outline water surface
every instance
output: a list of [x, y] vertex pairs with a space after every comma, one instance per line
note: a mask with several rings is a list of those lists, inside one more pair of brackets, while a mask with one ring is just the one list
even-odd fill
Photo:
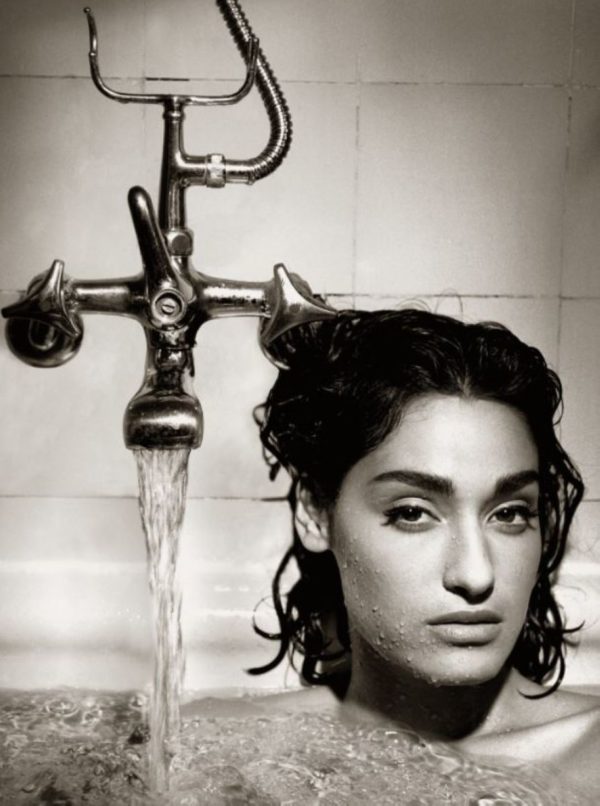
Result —
[[173, 747], [169, 794], [153, 795], [148, 758], [148, 700], [138, 693], [103, 693], [64, 689], [50, 692], [0, 691], [0, 803], [12, 806], [50, 804], [54, 806], [107, 805], [205, 806], [327, 804], [333, 806], [462, 804], [466, 806], [575, 806], [592, 802], [560, 788], [560, 782], [528, 766], [508, 769], [464, 757], [450, 749], [428, 743], [412, 732], [379, 727], [341, 724], [336, 718], [315, 713], [287, 713], [269, 708], [269, 698], [255, 696], [224, 700], [207, 698], [189, 703], [183, 708], [180, 736]]

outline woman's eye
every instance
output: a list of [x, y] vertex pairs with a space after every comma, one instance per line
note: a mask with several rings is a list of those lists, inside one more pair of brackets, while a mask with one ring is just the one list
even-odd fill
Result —
[[520, 532], [533, 525], [533, 521], [538, 517], [538, 512], [523, 503], [518, 505], [506, 505], [494, 511], [491, 516], [490, 521], [513, 533]]
[[406, 529], [427, 527], [437, 519], [428, 511], [421, 506], [408, 504], [395, 506], [384, 513], [386, 518], [385, 525], [394, 525]]

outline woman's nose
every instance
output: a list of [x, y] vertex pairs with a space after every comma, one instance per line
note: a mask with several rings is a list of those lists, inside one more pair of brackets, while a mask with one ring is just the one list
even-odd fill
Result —
[[443, 584], [445, 588], [461, 596], [466, 600], [473, 603], [484, 601], [492, 592], [494, 585], [494, 570], [489, 548], [485, 534], [476, 518], [465, 519], [456, 526], [450, 539], [445, 563]]

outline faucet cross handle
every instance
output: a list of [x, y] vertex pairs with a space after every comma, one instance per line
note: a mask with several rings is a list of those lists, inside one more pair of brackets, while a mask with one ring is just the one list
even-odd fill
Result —
[[19, 358], [34, 366], [43, 367], [53, 367], [60, 366], [76, 354], [81, 344], [83, 336], [83, 323], [80, 316], [69, 308], [69, 304], [65, 297], [64, 262], [55, 259], [50, 269], [34, 278], [23, 298], [2, 310], [2, 314], [9, 319], [7, 323], [7, 342], [12, 352]]
[[16, 303], [4, 309], [3, 313], [7, 317], [13, 317], [37, 320], [59, 330], [69, 337], [75, 339], [81, 337], [83, 330], [81, 320], [78, 316], [69, 310], [65, 301], [64, 262], [60, 260], [54, 260], [51, 267], [44, 273], [33, 279], [24, 297]]
[[260, 326], [259, 340], [262, 351], [272, 364], [281, 369], [288, 369], [287, 364], [281, 359], [276, 357], [271, 348], [274, 341], [285, 332], [299, 325], [335, 317], [338, 312], [320, 300], [314, 297], [308, 284], [297, 275], [289, 273], [283, 264], [277, 264], [274, 268], [274, 279], [266, 284], [265, 297], [265, 309], [270, 315], [268, 319], [263, 319]]
[[267, 308], [270, 312], [270, 317], [265, 320], [261, 328], [261, 343], [264, 349], [268, 350], [269, 346], [281, 335], [288, 330], [299, 325], [315, 321], [334, 317], [337, 312], [313, 296], [310, 288], [306, 282], [296, 275], [290, 274], [283, 264], [277, 264], [274, 268], [274, 278], [268, 285], [266, 296]]

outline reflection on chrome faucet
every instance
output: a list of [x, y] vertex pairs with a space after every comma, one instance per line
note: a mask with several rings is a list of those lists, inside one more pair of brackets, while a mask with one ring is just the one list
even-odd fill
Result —
[[[97, 30], [91, 10], [86, 8], [90, 39], [89, 61], [92, 78], [97, 88], [109, 98], [120, 102], [163, 104], [164, 136], [158, 215], [146, 190], [134, 186], [127, 196], [144, 268], [140, 275], [113, 280], [77, 281], [64, 274], [64, 262], [56, 259], [48, 271], [34, 278], [22, 300], [2, 310], [7, 319], [7, 342], [18, 357], [35, 366], [52, 367], [63, 364], [77, 353], [83, 337], [83, 313], [106, 313], [134, 317], [144, 326], [147, 343], [147, 360], [142, 386], [127, 406], [124, 421], [124, 439], [129, 448], [195, 448], [202, 440], [202, 411], [193, 388], [193, 349], [198, 328], [208, 320], [224, 316], [251, 315], [261, 317], [260, 344], [268, 358], [271, 341], [293, 326], [334, 315], [334, 311], [313, 296], [307, 284], [295, 275], [290, 275], [282, 264], [275, 266], [273, 279], [265, 282], [241, 282], [207, 276], [192, 268], [193, 234], [186, 224], [185, 192], [191, 184], [220, 189], [230, 182], [251, 184], [273, 172], [287, 155], [291, 139], [291, 120], [284, 97], [237, 0], [215, 0], [247, 65], [247, 76], [238, 92], [222, 96], [123, 93], [107, 87], [99, 71]], [[183, 144], [184, 109], [189, 105], [215, 106], [238, 103], [256, 83], [270, 122], [271, 132], [266, 147], [257, 157], [243, 160], [226, 158], [222, 153], [195, 157], [185, 152]]]

